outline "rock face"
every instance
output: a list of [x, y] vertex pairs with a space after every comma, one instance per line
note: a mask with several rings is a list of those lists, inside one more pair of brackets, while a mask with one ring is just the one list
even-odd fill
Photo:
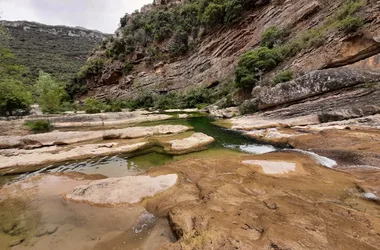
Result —
[[299, 101], [310, 97], [356, 85], [366, 83], [376, 82], [380, 81], [380, 71], [377, 73], [369, 71], [363, 71], [352, 68], [337, 68], [335, 69], [330, 69], [311, 72], [303, 76], [292, 81], [279, 84], [275, 87], [260, 92], [259, 97], [260, 104], [259, 106], [261, 109]]
[[[101, 98], [124, 98], [133, 97], [142, 89], [147, 91], [160, 92], [176, 91], [194, 87], [207, 87], [216, 82], [223, 82], [234, 74], [235, 67], [241, 54], [258, 46], [263, 32], [268, 27], [273, 26], [284, 29], [290, 34], [286, 39], [291, 39], [326, 19], [343, 4], [344, 0], [332, 1], [317, 1], [297, 0], [293, 1], [273, 1], [250, 12], [238, 24], [214, 30], [205, 36], [196, 48], [183, 57], [171, 59], [167, 61], [158, 62], [151, 67], [146, 64], [144, 58], [136, 60], [134, 64], [135, 72], [130, 75], [123, 75], [118, 82], [113, 81], [100, 81], [101, 76], [87, 81], [87, 85], [90, 90], [89, 95]], [[348, 35], [338, 31], [332, 33], [325, 39], [323, 45], [312, 49], [303, 50], [294, 57], [288, 59], [273, 72], [269, 74], [267, 80], [280, 70], [289, 68], [293, 70], [295, 74], [306, 73], [322, 69], [342, 66], [355, 63], [361, 60], [378, 54], [380, 47], [379, 39], [380, 33], [379, 9], [377, 1], [370, 0], [363, 9], [366, 18], [371, 21], [362, 28], [358, 34]], [[116, 61], [106, 67], [102, 75], [106, 76], [115, 71], [119, 71], [120, 62]], [[368, 64], [364, 67], [368, 69]]]
[[178, 178], [176, 174], [172, 174], [168, 175], [164, 175], [155, 177], [145, 176], [134, 176], [119, 178], [110, 178], [93, 182], [87, 185], [77, 187], [75, 189], [64, 196], [66, 199], [78, 202], [84, 202], [97, 205], [108, 205], [129, 204], [138, 203], [144, 198], [153, 196], [160, 192], [164, 191], [176, 184]]

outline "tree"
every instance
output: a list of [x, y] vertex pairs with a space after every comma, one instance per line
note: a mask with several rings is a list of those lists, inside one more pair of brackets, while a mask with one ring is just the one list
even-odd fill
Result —
[[40, 71], [38, 80], [34, 86], [36, 93], [37, 97], [37, 101], [42, 111], [48, 113], [58, 113], [61, 109], [61, 104], [65, 97], [66, 99], [65, 85], [62, 83], [56, 81], [52, 78], [50, 74], [45, 73], [42, 71]]
[[260, 48], [247, 52], [241, 56], [239, 60], [238, 65], [235, 72], [236, 80], [237, 87], [242, 88], [249, 88], [254, 87], [261, 77], [263, 73], [265, 73], [275, 68], [281, 60], [281, 56], [277, 50], [270, 49], [266, 47], [260, 47]]
[[28, 91], [23, 83], [17, 80], [9, 78], [2, 78], [0, 81], [0, 115], [4, 116], [19, 115], [25, 114], [29, 111], [29, 107], [32, 102], [32, 94]]

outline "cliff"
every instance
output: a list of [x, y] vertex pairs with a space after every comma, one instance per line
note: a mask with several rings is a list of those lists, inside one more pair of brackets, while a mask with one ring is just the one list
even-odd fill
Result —
[[[102, 58], [107, 59], [103, 68], [94, 74], [88, 74], [84, 82], [89, 91], [87, 95], [102, 99], [128, 99], [136, 97], [142, 91], [160, 94], [170, 92], [186, 91], [191, 88], [214, 88], [234, 78], [236, 67], [242, 55], [259, 47], [262, 42], [262, 34], [271, 27], [275, 27], [284, 33], [281, 49], [288, 49], [286, 56], [273, 67], [262, 74], [256, 84], [259, 88], [250, 93], [253, 87], [235, 91], [233, 95], [234, 103], [238, 105], [245, 99], [255, 99], [261, 109], [298, 101], [331, 91], [363, 83], [369, 79], [360, 75], [379, 70], [380, 34], [380, 3], [374, 0], [362, 1], [347, 1], [343, 0], [333, 1], [280, 0], [276, 1], [253, 1], [255, 4], [242, 13], [239, 20], [229, 24], [224, 23], [211, 27], [201, 24], [199, 30], [187, 32], [186, 45], [190, 45], [184, 53], [170, 54], [170, 48], [176, 33], [168, 28], [172, 35], [159, 41], [148, 39], [143, 46], [134, 46], [131, 51], [117, 54], [118, 57], [106, 55], [114, 48], [111, 42], [91, 55], [90, 61]], [[355, 76], [353, 80], [346, 84], [337, 84], [324, 90], [305, 90], [297, 96], [292, 97], [287, 84], [273, 86], [272, 79], [282, 70], [291, 70], [295, 79], [294, 85], [312, 88], [316, 81], [310, 81], [307, 85], [303, 80], [311, 79], [306, 74], [317, 71], [314, 75], [324, 75], [324, 79], [330, 79], [330, 72], [332, 76], [339, 75], [340, 67], [354, 66], [352, 74], [346, 70], [340, 78]], [[115, 36], [117, 40], [127, 40], [130, 35], [136, 35], [141, 29], [132, 32], [127, 25], [145, 14], [154, 11], [158, 12], [176, 8], [187, 1], [164, 3], [144, 7], [142, 13], [124, 16], [126, 28], [121, 27]], [[149, 51], [152, 46], [156, 48], [162, 56], [153, 59]], [[126, 72], [123, 68], [126, 62], [133, 63], [133, 70]], [[380, 79], [378, 75], [372, 75], [369, 82], [378, 82]], [[326, 72], [318, 72], [327, 69], [337, 69]], [[345, 79], [338, 79], [337, 82], [345, 82]], [[175, 13], [181, 16], [182, 10]], [[289, 88], [294, 91], [298, 88]]]
[[10, 48], [13, 54], [17, 57], [18, 63], [30, 68], [30, 77], [33, 79], [38, 75], [39, 69], [52, 74], [61, 80], [68, 81], [77, 73], [78, 69], [83, 65], [90, 54], [106, 37], [106, 35], [98, 31], [89, 30], [81, 27], [51, 26], [34, 22], [20, 21], [0, 21], [0, 25], [6, 28], [11, 39], [9, 43]]

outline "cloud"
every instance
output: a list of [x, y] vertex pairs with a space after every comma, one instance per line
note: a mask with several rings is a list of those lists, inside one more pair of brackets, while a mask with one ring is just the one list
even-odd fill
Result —
[[139, 9], [144, 5], [152, 2], [152, 0], [65, 0], [0, 0], [1, 19], [8, 20], [21, 20], [34, 21], [46, 24], [55, 25], [80, 26], [91, 29], [95, 29], [112, 34], [117, 28], [121, 17], [126, 13], [130, 13], [137, 9]]

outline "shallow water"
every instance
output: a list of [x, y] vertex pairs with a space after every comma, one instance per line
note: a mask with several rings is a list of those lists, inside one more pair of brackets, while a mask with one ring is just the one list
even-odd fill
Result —
[[[144, 208], [132, 206], [113, 208], [105, 208], [64, 201], [60, 195], [79, 185], [85, 184], [89, 181], [83, 180], [79, 181], [60, 176], [42, 175], [46, 173], [62, 173], [77, 172], [89, 175], [101, 175], [107, 177], [117, 177], [130, 176], [143, 173], [150, 168], [185, 159], [198, 158], [206, 158], [230, 155], [236, 156], [248, 154], [260, 154], [278, 150], [274, 146], [263, 144], [244, 136], [238, 132], [218, 127], [212, 123], [214, 119], [202, 116], [183, 119], [175, 118], [163, 121], [143, 123], [142, 126], [149, 126], [163, 124], [179, 124], [192, 127], [195, 132], [201, 132], [215, 138], [215, 142], [207, 150], [178, 156], [165, 154], [161, 148], [157, 147], [146, 150], [134, 156], [126, 155], [121, 155], [89, 159], [85, 161], [75, 161], [49, 166], [35, 171], [31, 168], [27, 173], [0, 176], [0, 249], [6, 249], [13, 240], [24, 239], [23, 243], [12, 249], [140, 249], [153, 250], [166, 243], [175, 241], [167, 220], [162, 218], [157, 218], [146, 212]], [[36, 232], [52, 226], [58, 228], [56, 232], [36, 238]], [[14, 225], [21, 228], [15, 235], [4, 233], [4, 228], [8, 227]], [[42, 181], [37, 180], [42, 176]], [[34, 179], [38, 181], [29, 182]]]
[[138, 156], [122, 155], [90, 159], [83, 161], [75, 161], [54, 165], [48, 166], [42, 169], [34, 168], [24, 169], [22, 174], [14, 174], [10, 173], [5, 177], [0, 175], [0, 185], [13, 180], [23, 179], [32, 175], [44, 173], [80, 172], [86, 174], [100, 174], [109, 177], [115, 177], [130, 176], [143, 173], [149, 168], [162, 165], [171, 162], [188, 157], [193, 157], [206, 156], [211, 153], [214, 156], [218, 154], [223, 155], [226, 153], [233, 154], [239, 154], [243, 153], [252, 154], [261, 154], [275, 151], [279, 148], [267, 144], [261, 143], [243, 135], [239, 132], [223, 128], [213, 124], [214, 119], [206, 116], [192, 114], [192, 116], [185, 119], [174, 118], [162, 121], [147, 122], [139, 124], [139, 126], [170, 125], [183, 125], [192, 127], [195, 132], [200, 132], [206, 134], [215, 138], [215, 142], [211, 145], [208, 150], [196, 153], [192, 153], [182, 156], [176, 156], [163, 153], [162, 148], [156, 147], [140, 152]]
[[[0, 201], [0, 249], [7, 249], [10, 242], [23, 239], [23, 243], [12, 249], [111, 249], [121, 244], [127, 249], [135, 249], [136, 245], [143, 246], [147, 249], [156, 249], [157, 247], [148, 242], [152, 234], [160, 231], [160, 235], [155, 235], [157, 242], [164, 244], [175, 240], [170, 230], [167, 220], [155, 217], [147, 212], [143, 207], [135, 206], [109, 208], [93, 206], [82, 203], [76, 203], [63, 200], [60, 195], [69, 191], [74, 187], [88, 182], [88, 180], [76, 180], [60, 176], [47, 175], [42, 177], [34, 177], [25, 181], [5, 186], [0, 190], [0, 194], [4, 201]], [[123, 242], [118, 242], [117, 238], [123, 235]], [[50, 229], [52, 233], [43, 233]]]

